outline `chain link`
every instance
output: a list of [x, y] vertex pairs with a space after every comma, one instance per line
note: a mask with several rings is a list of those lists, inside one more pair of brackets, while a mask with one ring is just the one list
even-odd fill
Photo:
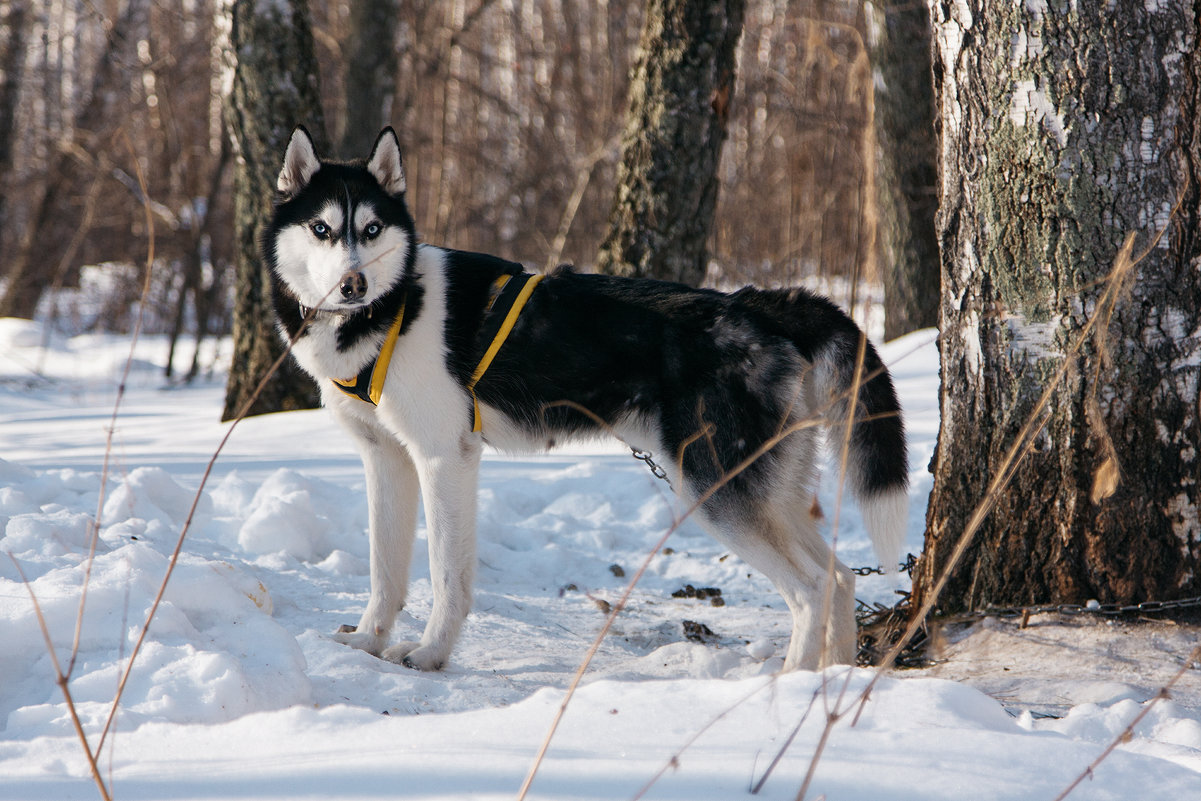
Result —
[[[851, 568], [851, 572], [859, 576], [878, 575], [886, 575], [886, 571], [880, 566], [865, 566], [861, 567]], [[907, 554], [905, 562], [898, 564], [898, 570], [904, 572], [912, 578], [913, 572], [917, 564], [917, 557], [911, 553]]]
[[654, 461], [652, 453], [631, 447], [631, 451], [634, 458], [645, 463], [655, 477], [666, 482], [670, 488], [671, 484], [665, 469]]

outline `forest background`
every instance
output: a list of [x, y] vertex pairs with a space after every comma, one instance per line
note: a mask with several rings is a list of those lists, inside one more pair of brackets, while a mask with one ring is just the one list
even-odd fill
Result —
[[[141, 286], [151, 225], [155, 240], [149, 331], [202, 337], [230, 331], [234, 249], [232, 158], [222, 101], [229, 91], [227, 8], [219, 2], [180, 0], [91, 3], [80, 0], [0, 1], [0, 242], [0, 316], [42, 317], [66, 333], [128, 330]], [[372, 91], [371, 81], [348, 74], [347, 50], [363, 48], [363, 35], [386, 39], [387, 30], [344, 1], [310, 4], [327, 151], [348, 157], [364, 155], [381, 123], [394, 125], [402, 138], [413, 211], [425, 241], [492, 252], [538, 269], [566, 261], [591, 268], [611, 210], [629, 78], [645, 13], [644, 2], [433, 0], [402, 3], [393, 10], [395, 49], [375, 47], [395, 89], [365, 112], [357, 94]], [[745, 13], [710, 249], [708, 283], [782, 285], [810, 278], [842, 279], [843, 301], [853, 304], [861, 279], [880, 279], [874, 184], [873, 78], [868, 52], [869, 5], [816, 0], [751, 3]], [[143, 206], [148, 197], [155, 219], [146, 221]], [[310, 121], [278, 120], [282, 128]], [[48, 290], [79, 287], [77, 294]]]

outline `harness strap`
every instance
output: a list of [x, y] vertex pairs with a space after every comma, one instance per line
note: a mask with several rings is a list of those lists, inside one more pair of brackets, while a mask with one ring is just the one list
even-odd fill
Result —
[[[523, 273], [515, 275], [502, 275], [493, 284], [493, 297], [485, 311], [485, 319], [480, 338], [487, 340], [490, 336], [490, 344], [466, 385], [473, 402], [473, 432], [481, 431], [482, 423], [475, 387], [489, 367], [510, 333], [522, 309], [543, 276]], [[333, 379], [333, 383], [346, 394], [377, 406], [380, 401], [391, 357], [402, 326], [405, 307], [403, 300], [400, 309], [389, 330], [378, 356], [367, 364], [353, 379]]]
[[378, 405], [386, 378], [391, 357], [402, 326], [405, 309], [405, 304], [403, 298], [400, 308], [387, 334], [378, 356], [367, 363], [357, 376], [351, 379], [332, 379], [334, 384], [346, 394], [371, 404]]
[[504, 275], [497, 279], [496, 286], [499, 292], [486, 311], [487, 316], [483, 332], [485, 340], [488, 334], [492, 334], [491, 342], [473, 373], [467, 385], [473, 404], [473, 433], [482, 430], [482, 421], [475, 387], [489, 367], [510, 333], [522, 309], [544, 275], [522, 273], [515, 275]]

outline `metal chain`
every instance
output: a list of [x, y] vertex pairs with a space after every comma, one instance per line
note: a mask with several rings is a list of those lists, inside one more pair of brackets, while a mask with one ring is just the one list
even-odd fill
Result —
[[990, 607], [967, 614], [972, 617], [987, 617], [1010, 618], [1052, 612], [1067, 615], [1079, 615], [1084, 614], [1116, 617], [1124, 615], [1156, 613], [1195, 608], [1201, 608], [1201, 596], [1165, 601], [1147, 601], [1135, 604], [1101, 603], [1094, 601], [1084, 604], [1074, 604], [1070, 603], [1021, 606]]
[[[959, 619], [976, 619], [988, 617], [1007, 618], [1016, 618], [1045, 613], [1057, 613], [1067, 615], [1094, 615], [1115, 617], [1127, 615], [1149, 614], [1196, 608], [1201, 608], [1201, 596], [1164, 601], [1154, 600], [1131, 604], [1103, 603], [1092, 601], [1085, 604], [1071, 603], [1045, 604], [1022, 606], [1014, 605], [989, 607], [948, 617]], [[917, 564], [917, 557], [910, 553], [899, 567], [911, 577]], [[860, 567], [851, 569], [856, 575], [863, 576], [876, 574], [883, 575], [884, 571], [878, 567]]]
[[631, 451], [634, 458], [645, 463], [655, 477], [664, 481], [671, 487], [671, 483], [664, 468], [654, 461], [652, 453], [631, 447]]
[[[862, 566], [862, 567], [851, 568], [851, 572], [859, 576], [878, 575], [886, 575], [886, 571], [881, 567]], [[911, 577], [917, 564], [917, 557], [911, 553], [907, 554], [905, 562], [898, 564], [898, 570], [902, 571]]]
[[[1201, 608], [1201, 595], [1188, 598], [1164, 601], [1146, 601], [1134, 604], [1101, 603], [1094, 601], [1084, 604], [1069, 603], [1016, 606], [989, 607], [955, 616], [966, 618], [982, 618], [987, 617], [1012, 618], [1053, 612], [1066, 615], [1077, 615], [1086, 614], [1115, 617], [1125, 615], [1158, 613], [1186, 609]], [[672, 486], [664, 468], [654, 461], [652, 453], [631, 447], [632, 457], [645, 463], [654, 476]], [[851, 572], [859, 576], [886, 575], [886, 571], [880, 566], [851, 567]], [[908, 553], [904, 562], [898, 565], [898, 569], [912, 577], [918, 561], [914, 554]]]

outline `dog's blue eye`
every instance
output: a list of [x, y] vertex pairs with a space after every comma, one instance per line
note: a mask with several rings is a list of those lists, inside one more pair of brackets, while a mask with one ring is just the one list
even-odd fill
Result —
[[316, 237], [320, 239], [326, 239], [330, 234], [330, 229], [324, 222], [316, 222], [311, 225], [311, 230]]
[[382, 225], [376, 222], [369, 223], [364, 230], [365, 237], [369, 239], [375, 239], [382, 231]]

